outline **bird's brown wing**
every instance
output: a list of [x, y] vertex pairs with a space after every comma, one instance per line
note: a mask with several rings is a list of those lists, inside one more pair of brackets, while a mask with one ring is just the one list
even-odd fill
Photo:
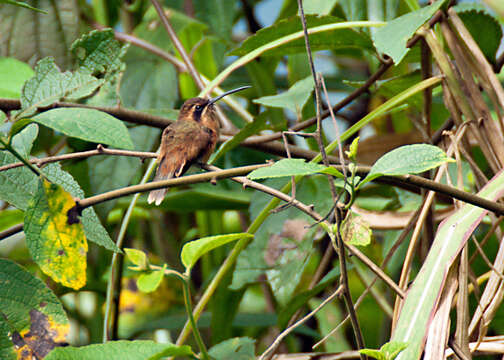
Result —
[[[177, 121], [165, 129], [163, 132], [160, 149], [158, 169], [153, 181], [163, 180], [181, 176], [193, 164], [198, 160], [205, 157], [206, 153], [213, 150], [212, 133], [207, 131], [206, 128], [192, 121]], [[158, 206], [162, 201], [167, 191], [164, 187], [163, 189], [154, 190], [149, 193], [148, 203], [155, 202]]]

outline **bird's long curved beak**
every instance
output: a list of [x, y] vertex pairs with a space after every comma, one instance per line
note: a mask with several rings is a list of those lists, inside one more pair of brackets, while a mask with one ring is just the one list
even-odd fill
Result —
[[251, 86], [243, 86], [232, 90], [230, 90], [216, 97], [209, 99], [208, 105], [210, 105], [216, 102], [226, 96], [246, 89], [251, 88]]

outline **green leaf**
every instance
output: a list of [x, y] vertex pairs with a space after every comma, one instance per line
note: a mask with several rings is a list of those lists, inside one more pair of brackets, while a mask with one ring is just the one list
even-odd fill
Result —
[[72, 55], [68, 50], [73, 40], [77, 38], [81, 29], [80, 24], [80, 6], [73, 0], [60, 0], [56, 1], [46, 0], [26, 1], [26, 3], [36, 4], [37, 8], [47, 12], [43, 14], [37, 13], [25, 8], [4, 4], [0, 4], [1, 19], [0, 24], [0, 34], [2, 34], [1, 47], [2, 56], [12, 57], [32, 65], [38, 60], [48, 56], [54, 57], [58, 66], [65, 70], [73, 67], [74, 59]]
[[21, 155], [28, 160], [29, 155], [30, 155], [33, 144], [37, 137], [38, 133], [38, 124], [30, 124], [21, 131], [15, 136], [13, 137], [12, 141], [12, 145], [15, 150]]
[[407, 348], [408, 344], [403, 342], [392, 341], [388, 342], [381, 347], [380, 350], [368, 349], [363, 349], [359, 350], [360, 353], [367, 355], [379, 360], [394, 360], [398, 356], [400, 352]]
[[[278, 58], [268, 58], [261, 61], [252, 61], [245, 66], [245, 68], [249, 77], [253, 88], [258, 97], [277, 94], [277, 84], [275, 84], [275, 79], [271, 75], [275, 70], [278, 65]], [[267, 108], [256, 117], [262, 122], [265, 117], [268, 124], [273, 130], [282, 131], [286, 129], [287, 121], [281, 109], [273, 108]]]
[[[291, 207], [281, 212], [270, 214], [257, 231], [254, 239], [238, 257], [233, 275], [233, 280], [230, 288], [234, 290], [241, 289], [245, 284], [255, 283], [258, 277], [270, 270], [278, 269], [280, 273], [270, 274], [281, 276], [283, 265], [286, 271], [290, 271], [290, 261], [299, 261], [297, 265], [302, 268], [307, 251], [315, 251], [304, 248], [312, 245], [311, 241], [301, 241], [289, 234], [301, 235], [306, 230], [304, 226], [314, 221], [295, 207]], [[328, 213], [333, 204], [326, 176], [303, 177], [296, 185], [296, 199], [304, 203], [316, 204], [316, 211], [322, 214]], [[284, 283], [277, 281], [275, 285], [282, 303], [287, 303], [292, 296], [292, 291], [295, 291], [298, 283], [302, 278], [298, 273], [294, 273], [291, 279]], [[251, 200], [251, 204], [249, 210], [251, 219], [255, 219], [269, 202], [272, 197], [262, 193], [255, 193]], [[264, 184], [276, 189], [281, 189], [288, 180], [287, 178], [267, 179]], [[285, 231], [293, 228], [292, 220], [298, 220], [293, 223], [300, 225], [299, 220], [304, 220], [304, 224], [295, 230]], [[282, 237], [281, 241], [272, 240], [273, 237], [278, 237], [279, 233]], [[297, 239], [295, 243], [287, 238]], [[274, 277], [270, 277], [271, 281], [275, 281]], [[301, 242], [301, 247], [297, 245]]]
[[314, 87], [313, 77], [310, 76], [306, 78], [298, 81], [285, 92], [274, 96], [266, 96], [253, 100], [253, 102], [266, 106], [278, 108], [286, 108], [292, 111], [296, 114], [300, 114], [302, 109], [310, 97]]
[[305, 161], [304, 159], [283, 159], [270, 166], [257, 169], [251, 172], [247, 177], [252, 180], [281, 177], [303, 175], [309, 175], [317, 173], [328, 173], [337, 176], [343, 176], [333, 168], [328, 168], [322, 165]]
[[346, 243], [357, 246], [368, 246], [371, 242], [372, 231], [368, 223], [358, 214], [350, 211], [344, 221], [342, 222], [340, 231], [343, 241]]
[[244, 238], [253, 238], [254, 235], [246, 233], [237, 233], [235, 234], [231, 234], [221, 235], [206, 237], [193, 241], [186, 243], [183, 247], [181, 254], [181, 258], [182, 262], [186, 269], [186, 272], [189, 272], [199, 258], [208, 252], [227, 243], [238, 240]]
[[208, 352], [211, 357], [217, 360], [255, 360], [255, 351], [254, 349], [255, 339], [247, 337], [240, 337], [226, 340], [212, 347]]
[[44, 360], [108, 360], [120, 358], [130, 360], [157, 360], [165, 357], [176, 356], [189, 356], [193, 355], [191, 348], [187, 345], [179, 346], [169, 343], [158, 343], [148, 340], [140, 340], [130, 341], [123, 340], [119, 341], [110, 341], [104, 344], [96, 344], [79, 347], [75, 347], [69, 346], [56, 348], [45, 357]]
[[0, 57], [0, 77], [2, 80], [0, 83], [0, 97], [15, 99], [20, 99], [23, 84], [34, 75], [34, 72], [30, 66], [16, 59], [12, 58]]
[[140, 250], [129, 248], [125, 248], [124, 251], [129, 261], [133, 263], [137, 268], [134, 270], [146, 270], [148, 267], [148, 261], [145, 252], [144, 252]]
[[366, 177], [359, 186], [376, 178], [384, 175], [391, 176], [395, 176], [420, 173], [437, 167], [446, 162], [453, 161], [452, 159], [446, 156], [445, 152], [436, 146], [425, 144], [413, 144], [399, 147], [387, 153], [377, 160]]
[[295, 291], [299, 283], [310, 256], [313, 252], [313, 238], [317, 228], [308, 229], [310, 224], [305, 220], [300, 218], [286, 220], [283, 224], [281, 235], [274, 234], [269, 238], [264, 256], [265, 261], [269, 268], [266, 272], [267, 279], [279, 304], [283, 306], [287, 304], [295, 294]]
[[0, 0], [0, 3], [5, 3], [17, 6], [22, 7], [38, 12], [45, 14], [47, 14], [47, 11], [39, 9], [36, 8], [31, 6], [25, 2], [21, 1], [13, 0]]
[[338, 0], [303, 0], [303, 10], [306, 15], [312, 14], [321, 15], [329, 15], [331, 11], [338, 2]]
[[389, 22], [383, 27], [378, 29], [374, 34], [373, 38], [375, 47], [380, 53], [384, 53], [390, 56], [393, 60], [395, 64], [399, 64], [409, 50], [406, 46], [408, 41], [422, 25], [428, 21], [434, 14], [447, 0], [439, 0], [430, 5], [420, 9], [406, 14]]
[[104, 112], [93, 109], [79, 108], [58, 108], [44, 112], [33, 117], [32, 120], [42, 125], [49, 127], [66, 135], [88, 141], [98, 143], [105, 144], [120, 148], [129, 149], [133, 149], [134, 147], [127, 129], [123, 122]]
[[[322, 16], [306, 15], [307, 26], [310, 31], [310, 46], [312, 51], [356, 48], [361, 49], [373, 50], [373, 46], [370, 38], [365, 34], [352, 29], [354, 24], [345, 22], [339, 18], [331, 16]], [[302, 25], [299, 17], [295, 16], [288, 19], [282, 20], [271, 26], [260, 30], [254, 35], [248, 38], [244, 42], [240, 47], [232, 51], [229, 55], [234, 55], [243, 56], [267, 44], [272, 45], [262, 54], [268, 56], [294, 54], [306, 51], [302, 30]], [[285, 39], [289, 36], [292, 40]]]
[[[449, 217], [444, 220], [439, 226], [434, 240], [418, 274], [408, 289], [391, 341], [408, 343], [408, 347], [401, 352], [397, 358], [402, 360], [419, 359], [421, 355], [432, 313], [437, 309], [437, 305], [447, 277], [448, 271], [474, 231], [484, 218], [488, 210], [469, 204], [465, 204]], [[504, 189], [504, 172], [500, 170], [485, 186], [477, 195], [488, 200], [495, 201], [501, 197]], [[500, 280], [497, 276], [495, 280]]]
[[[25, 210], [37, 187], [38, 179], [27, 167], [24, 166], [0, 172], [0, 199], [12, 205], [21, 210]], [[18, 159], [6, 150], [0, 152], [0, 166], [18, 162]]]
[[37, 348], [37, 356], [45, 356], [52, 346], [60, 346], [67, 341], [66, 337], [70, 329], [70, 325], [62, 305], [53, 292], [39, 279], [35, 277], [24, 268], [8, 259], [0, 259], [0, 297], [1, 301], [0, 318], [0, 358], [7, 360], [21, 358], [21, 350], [26, 351], [24, 355], [32, 359], [33, 349]]
[[[85, 234], [87, 239], [109, 250], [120, 253], [121, 251], [116, 245], [110, 237], [106, 229], [104, 228], [94, 210], [92, 207], [84, 209], [80, 218], [81, 219]], [[62, 170], [60, 164], [56, 163], [51, 163], [42, 170], [51, 182], [60, 185], [74, 197], [79, 198], [83, 198], [86, 196], [80, 186], [70, 174]]]
[[21, 105], [22, 109], [20, 113], [16, 115], [16, 118], [28, 117], [32, 115], [36, 112], [38, 107], [45, 107], [64, 99], [75, 100], [85, 97], [93, 93], [104, 81], [87, 74], [65, 72], [62, 74], [52, 58], [48, 57], [39, 61], [35, 68], [35, 76], [26, 82], [23, 88], [21, 98]]
[[205, 24], [208, 24], [214, 33], [227, 41], [231, 41], [232, 29], [237, 8], [237, 3], [226, 0], [194, 0], [193, 5], [196, 17]]
[[136, 57], [132, 59], [128, 56], [126, 62], [126, 69], [121, 80], [120, 94], [123, 101], [123, 106], [138, 109], [160, 109], [173, 107], [178, 96], [177, 87], [177, 79], [176, 72], [173, 65], [162, 59], [149, 57]]
[[502, 36], [502, 29], [498, 21], [488, 10], [483, 4], [477, 3], [463, 3], [455, 5], [452, 9], [455, 10], [474, 39], [490, 63], [495, 63], [496, 59], [496, 54], [501, 42]]
[[121, 59], [125, 54], [128, 46], [120, 44], [114, 37], [114, 31], [110, 29], [104, 30], [95, 30], [83, 35], [71, 45], [71, 50], [78, 60], [79, 66], [78, 72], [95, 75], [102, 74], [109, 74], [121, 70], [124, 65]]
[[[373, 120], [388, 113], [416, 94], [425, 89], [431, 87], [436, 86], [440, 83], [441, 79], [440, 77], [433, 77], [424, 80], [414, 85], [398, 94], [370, 112], [360, 120], [345, 131], [340, 137], [339, 141], [341, 142], [345, 141], [360, 130], [363, 127]], [[338, 143], [334, 140], [331, 144], [330, 148], [335, 149]]]
[[168, 266], [164, 263], [162, 270], [153, 270], [148, 273], [142, 273], [137, 280], [137, 286], [139, 290], [145, 293], [153, 292], [158, 288], [162, 281], [164, 276], [164, 272]]
[[69, 224], [67, 214], [70, 209], [75, 206], [75, 202], [70, 194], [58, 185], [52, 184], [46, 180], [40, 180], [36, 195], [29, 203], [25, 213], [24, 230], [26, 237], [26, 243], [32, 257], [42, 270], [54, 280], [66, 286], [78, 290], [86, 284], [86, 255], [88, 247], [82, 223]]

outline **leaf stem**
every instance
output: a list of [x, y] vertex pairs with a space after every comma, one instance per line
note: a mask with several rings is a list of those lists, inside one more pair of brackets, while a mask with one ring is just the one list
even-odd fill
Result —
[[12, 147], [10, 143], [4, 141], [4, 140], [1, 136], [0, 139], [0, 143], [4, 146], [5, 150], [9, 152], [14, 156], [24, 165], [28, 167], [36, 176], [45, 177], [43, 173], [38, 168], [33, 165], [22, 156]]
[[206, 347], [203, 341], [193, 314], [192, 303], [190, 291], [190, 283], [189, 278], [185, 278], [187, 279], [183, 281], [183, 289], [184, 301], [186, 309], [187, 315], [188, 315], [192, 330], [194, 336], [202, 355], [202, 358], [206, 360], [210, 360]]

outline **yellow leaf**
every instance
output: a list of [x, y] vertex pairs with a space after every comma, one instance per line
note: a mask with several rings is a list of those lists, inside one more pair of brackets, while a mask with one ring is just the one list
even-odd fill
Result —
[[44, 179], [40, 181], [37, 193], [30, 202], [25, 217], [25, 231], [28, 245], [31, 255], [44, 272], [56, 281], [66, 286], [78, 290], [86, 284], [86, 255], [88, 247], [82, 224], [78, 223], [69, 224], [67, 213], [76, 204], [71, 195], [58, 185], [51, 183]]

